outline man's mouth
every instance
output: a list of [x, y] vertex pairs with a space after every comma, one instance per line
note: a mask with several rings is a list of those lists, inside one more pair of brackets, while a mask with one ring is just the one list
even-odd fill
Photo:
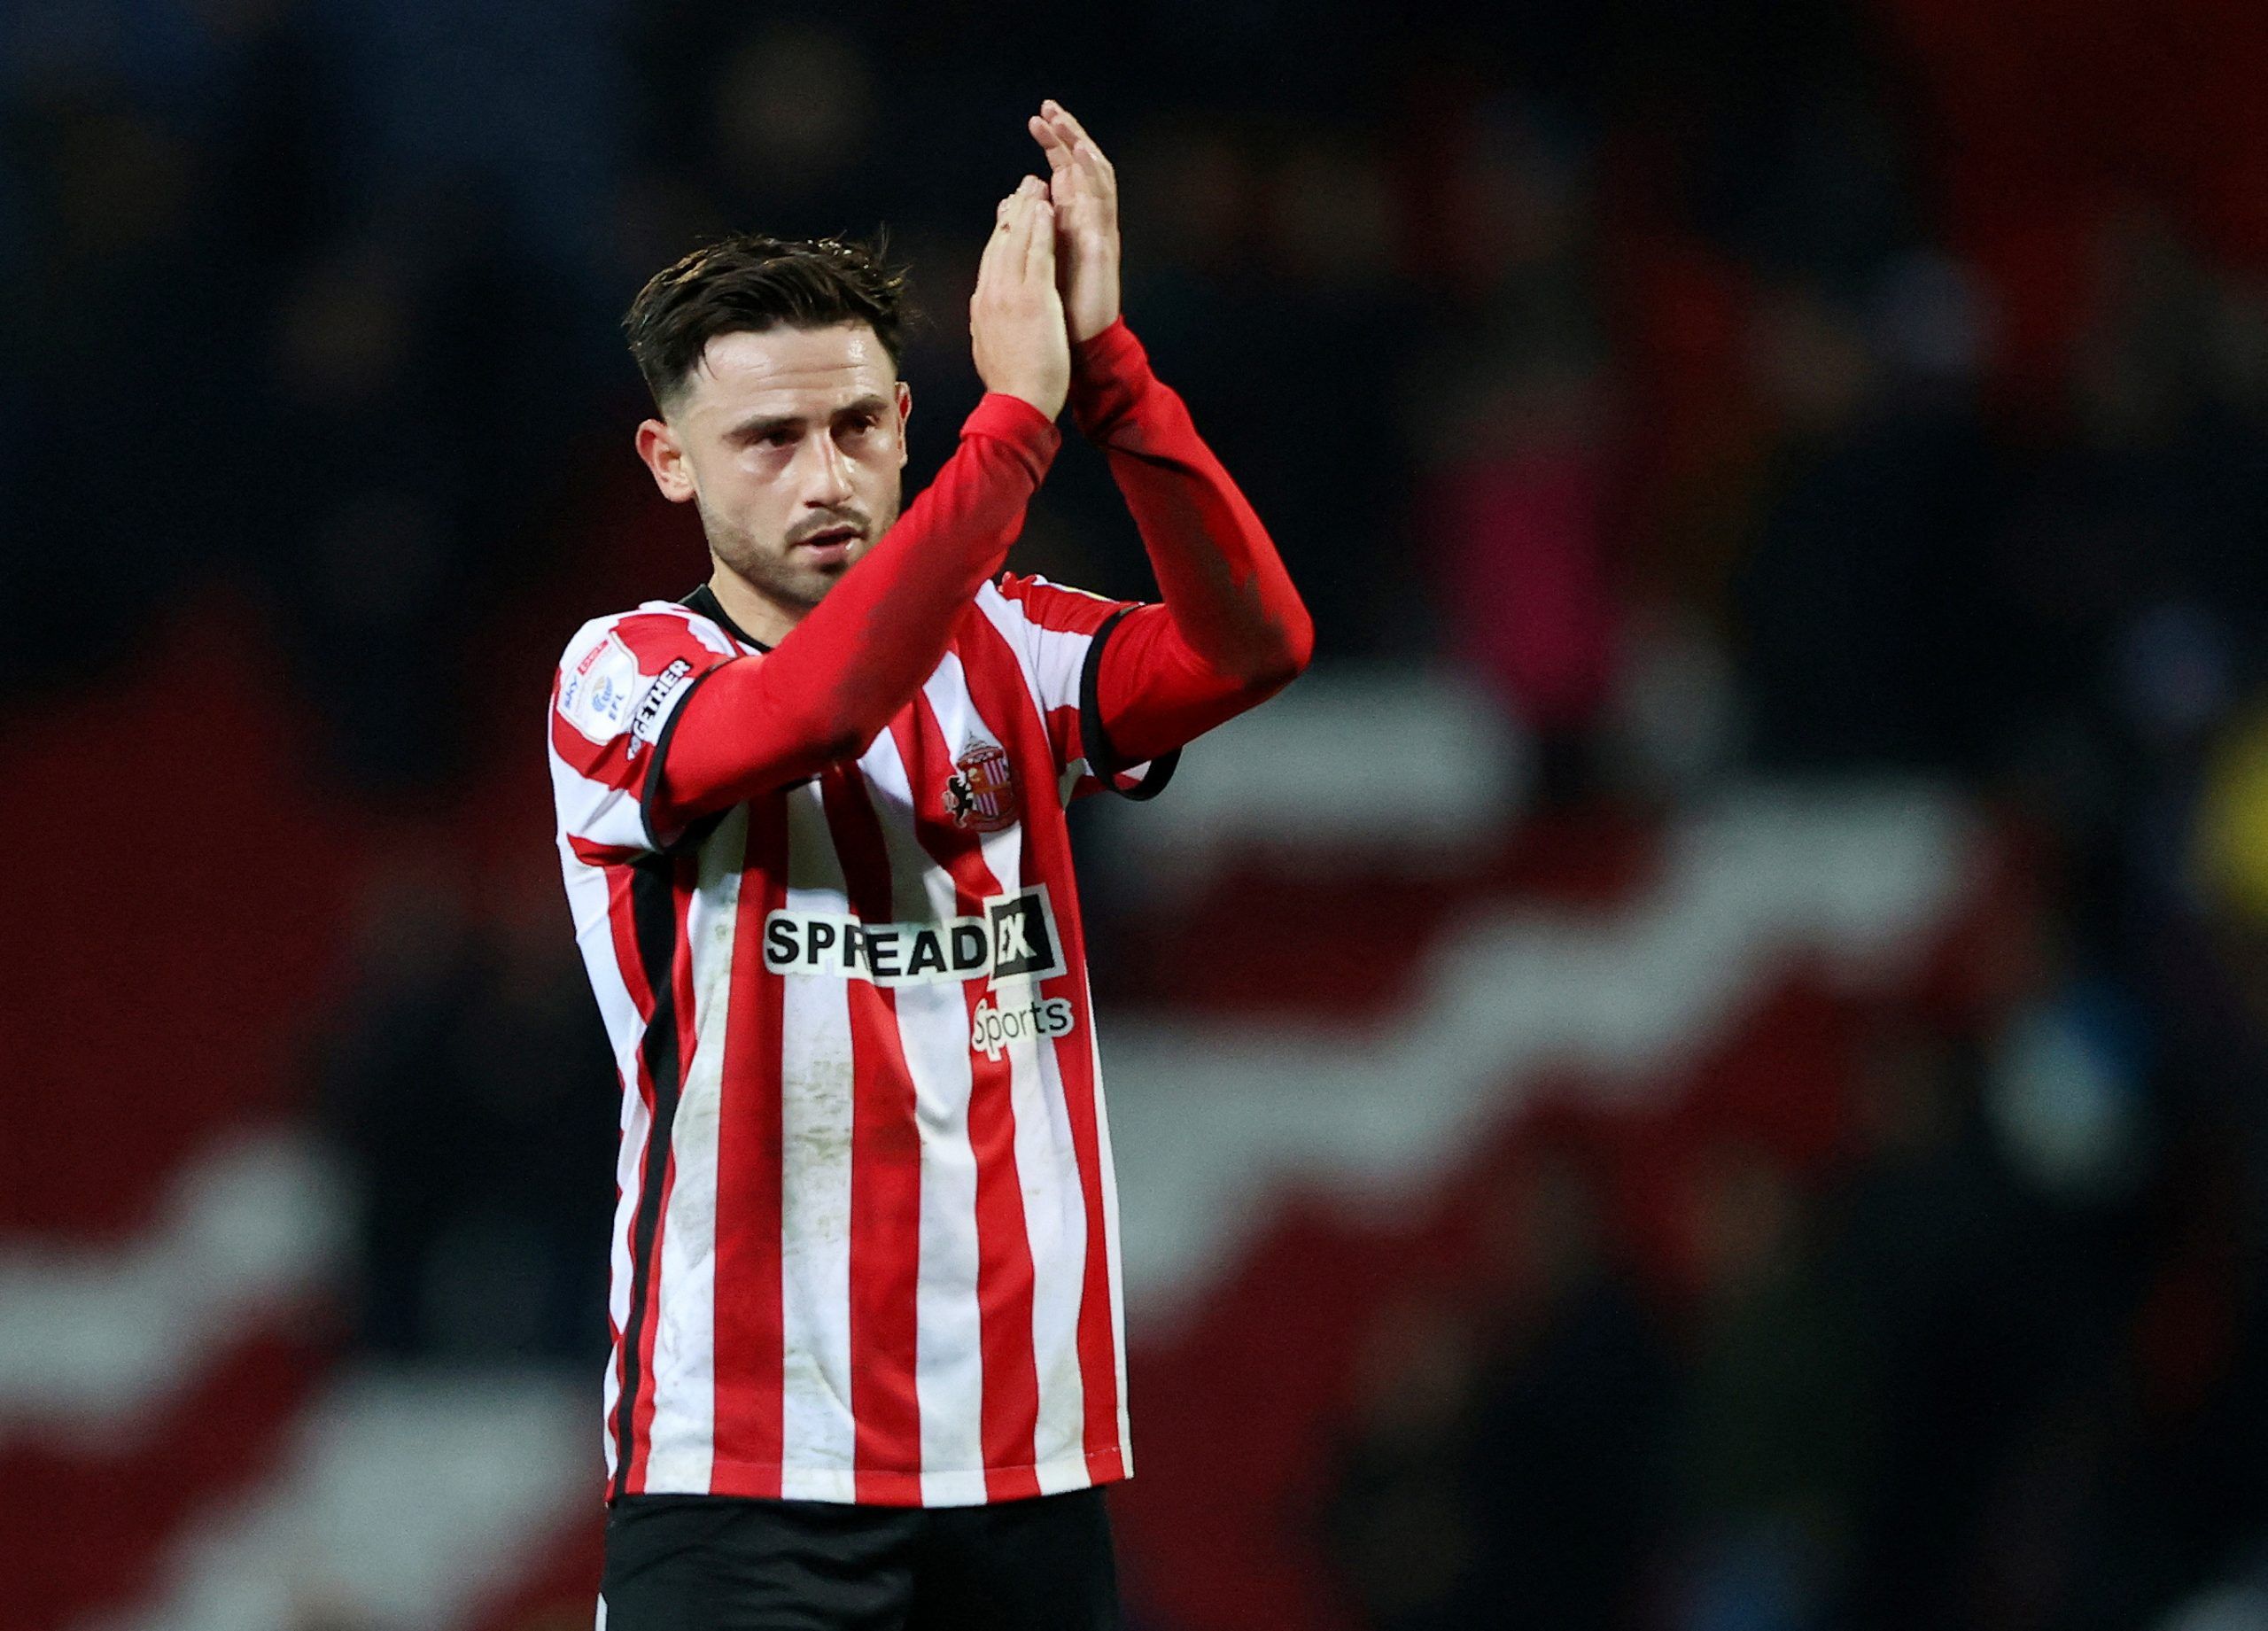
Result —
[[807, 550], [814, 560], [820, 563], [832, 563], [846, 558], [849, 549], [864, 536], [861, 529], [848, 524], [825, 529], [796, 540], [793, 548]]

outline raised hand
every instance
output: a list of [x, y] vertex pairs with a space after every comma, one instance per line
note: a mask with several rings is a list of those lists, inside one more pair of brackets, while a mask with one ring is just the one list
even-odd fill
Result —
[[1070, 361], [1064, 307], [1056, 285], [1056, 227], [1047, 184], [1030, 175], [997, 207], [995, 228], [983, 254], [970, 309], [972, 342], [976, 369], [989, 391], [1021, 397], [1052, 420], [1061, 411], [1068, 390]]
[[1029, 130], [1046, 152], [1051, 170], [1049, 190], [1053, 207], [1058, 277], [1072, 342], [1083, 341], [1105, 330], [1119, 316], [1121, 303], [1121, 252], [1115, 167], [1073, 115], [1051, 98], [1029, 122]]

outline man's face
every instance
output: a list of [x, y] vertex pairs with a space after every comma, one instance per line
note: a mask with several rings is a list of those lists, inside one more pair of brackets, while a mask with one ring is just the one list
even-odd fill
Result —
[[[696, 503], [711, 552], [792, 627], [893, 523], [898, 514], [910, 393], [871, 328], [860, 322], [811, 330], [778, 326], [763, 332], [730, 332], [712, 339], [664, 418], [641, 424], [637, 446], [665, 497]], [[774, 639], [776, 632], [751, 629], [761, 639]]]

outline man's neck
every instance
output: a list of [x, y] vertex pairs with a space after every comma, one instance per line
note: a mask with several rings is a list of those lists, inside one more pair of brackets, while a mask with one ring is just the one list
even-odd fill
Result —
[[803, 610], [788, 609], [758, 590], [720, 562], [717, 562], [708, 584], [724, 611], [746, 636], [766, 648], [776, 647], [802, 618]]

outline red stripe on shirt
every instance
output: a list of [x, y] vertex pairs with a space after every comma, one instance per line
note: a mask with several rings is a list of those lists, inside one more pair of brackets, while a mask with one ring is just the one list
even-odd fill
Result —
[[[982, 1379], [981, 1433], [989, 1500], [1019, 1499], [1040, 1494], [1036, 1472], [1038, 1394], [1033, 1333], [1034, 1270], [1015, 1151], [1012, 1064], [1006, 1053], [991, 1058], [972, 1047], [968, 1132], [975, 1165]], [[894, 719], [891, 728], [914, 801], [916, 835], [925, 852], [952, 876], [959, 915], [982, 917], [987, 897], [1004, 892], [1014, 882], [997, 880], [983, 859], [980, 835], [957, 826], [944, 810], [944, 791], [953, 757], [926, 695], [917, 693], [913, 707]], [[976, 1008], [990, 994], [987, 983], [971, 979], [961, 983], [973, 1030]]]
[[[867, 980], [845, 981], [854, 1069], [850, 1239], [850, 1334], [856, 1500], [864, 1503], [918, 1505], [921, 1500], [920, 1410], [916, 1384], [921, 1146], [915, 1095], [900, 1036], [893, 991]], [[854, 765], [830, 767], [820, 778], [822, 801], [853, 914], [872, 924], [893, 920], [891, 877], [885, 841], [861, 772]]]
[[597, 844], [571, 833], [567, 835], [569, 843], [577, 858], [587, 865], [598, 866], [618, 866], [634, 862], [651, 851], [624, 846]]
[[[631, 902], [632, 874], [625, 867], [608, 873], [609, 897], [608, 919], [613, 952], [619, 975], [642, 1026], [651, 1019], [654, 1000], [638, 950]], [[622, 1412], [636, 1410], [637, 1404], [626, 1372], [625, 1328], [615, 1327], [610, 1316], [617, 1387], [616, 1405], [606, 1424], [609, 1443], [620, 1446]], [[647, 1115], [647, 1141], [654, 1136], [655, 1096], [642, 1045], [630, 1049], [635, 1080], [627, 1085], [638, 1093]], [[640, 1207], [633, 1206], [625, 1223], [625, 1250], [631, 1260], [633, 1285], [640, 1271], [635, 1238]], [[648, 1147], [642, 1143], [636, 1165], [642, 1200]], [[650, 1371], [641, 1366], [639, 1390], [650, 1390]], [[628, 1459], [617, 1458], [617, 1480], [627, 1480]]]
[[[1056, 706], [1049, 711], [1049, 730], [1058, 745], [1058, 765], [1066, 768], [1088, 758], [1084, 736], [1081, 709], [1076, 704]], [[1060, 802], [1067, 804], [1103, 790], [1106, 784], [1091, 765], [1076, 778], [1067, 793], [1062, 788], [1059, 779], [1056, 791]]]
[[[1091, 1050], [1093, 1018], [1084, 973], [1084, 940], [1066, 827], [1060, 819], [1042, 819], [1024, 822], [1025, 866], [1028, 875], [1063, 882], [1051, 892], [1067, 972], [1039, 988], [1071, 1000], [1076, 1019], [1072, 1029], [1053, 1040], [1082, 1192], [1087, 1227], [1077, 1338], [1084, 1404], [1084, 1441], [1090, 1473], [1097, 1482], [1123, 1477], [1123, 1457], [1119, 1442], [1117, 1359], [1099, 1128], [1097, 1084]], [[959, 647], [971, 695], [1008, 696], [1010, 686], [1029, 697], [1014, 654], [989, 619], [976, 618], [967, 624]], [[1004, 710], [1005, 743], [1014, 764], [1050, 763], [1044, 726], [1037, 707], [1016, 706]]]
[[602, 743], [594, 742], [567, 721], [555, 705], [549, 715], [551, 745], [560, 758], [581, 776], [611, 788], [635, 791], [646, 774], [645, 742], [625, 728]]
[[[673, 1136], [667, 1149], [648, 1280], [646, 1312], [640, 1338], [639, 1356], [642, 1384], [633, 1418], [633, 1454], [628, 1493], [644, 1492], [652, 1448], [652, 1421], [658, 1393], [652, 1362], [663, 1303], [662, 1280], [670, 1205], [677, 1175]], [[695, 1049], [696, 1034], [687, 913], [697, 885], [697, 857], [687, 854], [670, 862], [671, 910], [675, 931], [669, 974], [678, 1038], [676, 1092], [680, 1096]]]
[[649, 677], [660, 674], [672, 661], [685, 660], [696, 672], [731, 658], [700, 639], [690, 625], [691, 612], [641, 612], [627, 613], [614, 621], [612, 631], [631, 653], [641, 674]]
[[[616, 1349], [619, 1391], [614, 1425], [617, 1438], [617, 1487], [624, 1493], [641, 1493], [645, 1486], [656, 1388], [651, 1361], [661, 1303], [661, 1266], [669, 1200], [675, 1177], [674, 1156], [662, 1115], [662, 1094], [647, 1061], [647, 1038], [659, 1006], [653, 977], [639, 940], [636, 897], [642, 875], [633, 867], [610, 870], [609, 920], [617, 967], [641, 1021], [641, 1034], [634, 1052], [640, 1092], [647, 1108], [649, 1132], [640, 1162], [641, 1200], [631, 1214], [633, 1301], [628, 1316], [636, 1331], [634, 1378], [630, 1368], [631, 1345], [626, 1331]], [[673, 1006], [679, 987], [675, 966], [683, 951], [686, 891], [673, 875], [670, 907], [676, 930], [669, 978]], [[663, 1138], [661, 1175], [649, 1202], [655, 1227], [648, 1250], [639, 1252], [635, 1230], [649, 1210], [649, 1188], [656, 1138]], [[618, 1440], [623, 1410], [629, 1411], [630, 1434], [626, 1447]], [[678, 1076], [681, 1083], [684, 1060], [680, 1052]]]
[[632, 1414], [632, 1456], [624, 1492], [635, 1495], [646, 1492], [651, 1449], [652, 1423], [658, 1390], [653, 1370], [656, 1333], [660, 1321], [662, 1266], [670, 1200], [673, 1192], [676, 1171], [673, 1148], [667, 1153], [660, 1192], [658, 1221], [654, 1236], [638, 1348], [641, 1382]]
[[765, 967], [762, 938], [768, 914], [785, 906], [788, 852], [786, 796], [776, 793], [750, 802], [746, 853], [735, 921], [718, 1136], [716, 1296], [714, 1313], [714, 1443], [730, 1448], [735, 1492], [780, 1497], [784, 1433], [784, 1324], [782, 1247], [784, 988], [781, 978]]

